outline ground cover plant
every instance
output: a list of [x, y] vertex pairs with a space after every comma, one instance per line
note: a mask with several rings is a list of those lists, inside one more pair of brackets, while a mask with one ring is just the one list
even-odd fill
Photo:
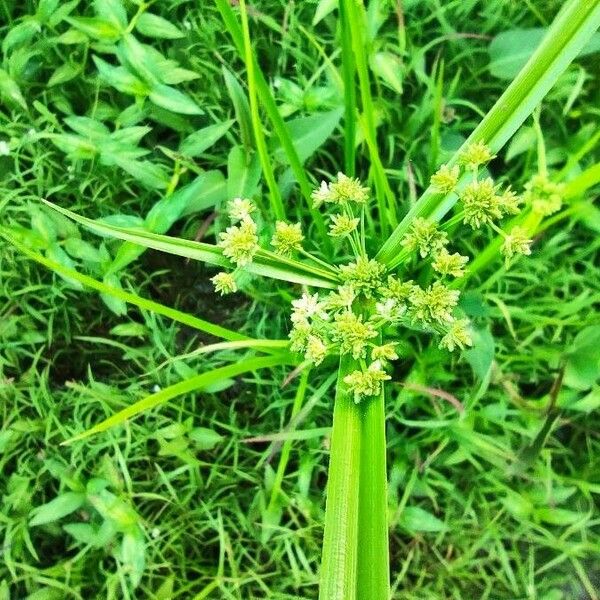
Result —
[[573, 0], [539, 7], [490, 3], [294, 3], [84, 2], [4, 3], [0, 147], [3, 322], [1, 336], [3, 566], [0, 593], [8, 598], [208, 598], [597, 598], [597, 475], [595, 410], [599, 404], [598, 214], [593, 195], [598, 182], [595, 54], [600, 4]]

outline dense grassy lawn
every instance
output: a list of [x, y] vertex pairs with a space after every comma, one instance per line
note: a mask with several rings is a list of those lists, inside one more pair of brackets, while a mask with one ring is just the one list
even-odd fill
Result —
[[[1, 0], [0, 9], [0, 378], [0, 600], [318, 598], [336, 363], [297, 371], [289, 364], [218, 376], [203, 386], [86, 439], [61, 444], [139, 400], [201, 373], [263, 355], [251, 346], [201, 349], [220, 340], [193, 320], [200, 319], [256, 339], [284, 340], [288, 337], [290, 302], [302, 293], [301, 285], [243, 275], [240, 293], [221, 297], [213, 288], [214, 266], [93, 233], [42, 204], [41, 199], [111, 225], [213, 243], [227, 227], [226, 202], [238, 196], [254, 199], [269, 239], [276, 189], [291, 221], [302, 222], [305, 236], [326, 256], [326, 237], [302, 198], [301, 185], [268, 119], [254, 114], [247, 70], [215, 4], [204, 0], [158, 0], [149, 6], [139, 0]], [[473, 346], [451, 354], [426, 337], [410, 333], [402, 341], [386, 397], [388, 488], [387, 494], [392, 598], [405, 600], [600, 599], [600, 416], [600, 241], [598, 121], [598, 32], [485, 171], [519, 193], [539, 171], [558, 185], [562, 206], [537, 226], [530, 253], [506, 265], [500, 256], [484, 254], [497, 233], [453, 223], [448, 230], [461, 251], [482, 264], [466, 283], [459, 306], [472, 323]], [[466, 0], [370, 0], [361, 24], [373, 102], [368, 114], [398, 221], [412, 208], [434, 172], [460, 147], [527, 60], [563, 3]], [[246, 7], [254, 54], [293, 140], [311, 187], [345, 170], [348, 153], [356, 151], [356, 175], [375, 189], [379, 172], [370, 160], [364, 114], [349, 148], [345, 112], [343, 45], [336, 1], [257, 0]], [[371, 251], [388, 233], [379, 206], [366, 216], [366, 245]], [[266, 154], [274, 172], [273, 183], [260, 159], [260, 140], [251, 121], [262, 119]], [[98, 282], [95, 290], [69, 275], [60, 269], [74, 269]], [[139, 298], [181, 311], [171, 315]], [[421, 270], [420, 283], [429, 284], [432, 270]], [[364, 107], [358, 86], [350, 100]]]

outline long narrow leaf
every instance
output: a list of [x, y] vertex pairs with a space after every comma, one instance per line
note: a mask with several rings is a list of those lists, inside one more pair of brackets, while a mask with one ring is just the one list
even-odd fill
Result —
[[[255, 58], [254, 73], [257, 93], [283, 149], [306, 202], [310, 210], [312, 220], [316, 225], [326, 250], [331, 253], [331, 241], [327, 235], [327, 231], [323, 217], [317, 210], [313, 208], [311, 196], [312, 186], [307, 176], [292, 139], [277, 106], [266, 79], [261, 70]], [[237, 20], [229, 0], [214, 0], [240, 57], [244, 57], [245, 49], [243, 32]]]
[[255, 63], [253, 56], [245, 0], [240, 0], [239, 4], [242, 20], [242, 31], [244, 47], [244, 58], [247, 73], [251, 119], [255, 141], [262, 169], [270, 194], [271, 208], [278, 219], [285, 219], [285, 213], [280, 190], [276, 182], [267, 148], [264, 132], [264, 128], [260, 120], [258, 105]]
[[[50, 207], [97, 233], [136, 243], [140, 245], [169, 253], [223, 267], [231, 266], [229, 260], [224, 257], [220, 248], [214, 245], [162, 235], [152, 233], [139, 229], [131, 229], [113, 226], [89, 219], [46, 201], [43, 201]], [[254, 261], [245, 268], [250, 272], [262, 276], [310, 286], [326, 288], [334, 288], [339, 281], [335, 274], [307, 264], [266, 253], [259, 253]]]
[[205, 388], [215, 383], [244, 373], [266, 368], [288, 364], [294, 364], [293, 358], [287, 352], [274, 356], [248, 359], [231, 365], [214, 369], [168, 387], [156, 393], [150, 395], [138, 401], [84, 432], [77, 435], [62, 444], [68, 444], [88, 437], [106, 430], [114, 426], [119, 425], [145, 411], [149, 410], [178, 396]]
[[153, 313], [162, 315], [190, 327], [229, 341], [250, 341], [250, 338], [239, 333], [206, 321], [151, 300], [146, 299], [118, 288], [111, 286], [63, 265], [29, 249], [14, 238], [6, 231], [0, 231], [0, 235], [24, 255], [49, 269], [66, 278], [77, 281], [83, 285], [99, 292], [118, 299]]
[[[537, 106], [600, 24], [600, 0], [569, 0], [558, 15], [539, 47], [516, 78], [509, 86], [462, 147], [449, 162], [454, 165], [462, 149], [474, 141], [483, 141], [495, 152], [499, 151]], [[401, 262], [401, 241], [416, 217], [424, 217], [439, 221], [453, 207], [457, 200], [456, 194], [442, 195], [429, 187], [397, 227], [378, 253], [377, 259], [392, 268]]]

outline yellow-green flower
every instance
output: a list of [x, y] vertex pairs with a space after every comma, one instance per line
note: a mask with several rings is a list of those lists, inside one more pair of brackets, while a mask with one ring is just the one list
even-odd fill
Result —
[[455, 189], [459, 178], [459, 168], [457, 165], [450, 167], [444, 163], [433, 176], [431, 176], [430, 181], [431, 185], [439, 191], [443, 193], [449, 193]]
[[368, 396], [370, 397], [379, 395], [381, 391], [381, 386], [383, 382], [392, 378], [383, 370], [381, 361], [375, 360], [365, 371], [357, 370], [349, 374], [344, 378], [344, 382], [354, 394], [354, 399], [357, 404], [363, 397]]
[[459, 156], [459, 163], [469, 169], [476, 169], [480, 166], [489, 162], [494, 156], [488, 146], [480, 141], [470, 144]]
[[464, 319], [454, 321], [447, 332], [442, 338], [440, 342], [439, 347], [450, 351], [451, 352], [458, 348], [462, 349], [466, 346], [472, 346], [472, 339], [469, 330], [469, 320]]
[[465, 271], [465, 266], [468, 262], [469, 258], [458, 253], [449, 253], [447, 249], [443, 248], [436, 256], [432, 264], [433, 269], [445, 276], [462, 277]]
[[219, 246], [223, 251], [223, 255], [230, 259], [239, 266], [243, 266], [249, 264], [252, 260], [258, 249], [257, 225], [250, 219], [246, 217], [239, 225], [228, 227], [225, 232], [220, 234]]
[[351, 217], [345, 214], [335, 214], [331, 216], [329, 228], [329, 234], [333, 237], [345, 237], [349, 235], [354, 231], [355, 231], [360, 221], [360, 218]]
[[271, 244], [275, 250], [276, 253], [285, 256], [289, 256], [302, 248], [302, 242], [304, 238], [301, 229], [301, 223], [289, 224], [282, 221], [277, 221], [275, 227], [275, 232], [271, 240]]
[[220, 272], [211, 278], [211, 280], [215, 288], [215, 291], [221, 293], [219, 294], [224, 295], [236, 292], [238, 290], [236, 282], [234, 277], [231, 273], [225, 272]]
[[417, 250], [422, 258], [430, 254], [434, 254], [440, 251], [448, 242], [448, 238], [446, 233], [438, 229], [437, 224], [424, 218], [419, 217], [413, 221], [408, 232], [401, 242], [404, 247], [411, 251]]

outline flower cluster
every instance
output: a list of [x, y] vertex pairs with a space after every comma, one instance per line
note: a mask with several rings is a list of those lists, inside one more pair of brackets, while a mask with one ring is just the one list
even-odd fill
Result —
[[[336, 266], [326, 264], [303, 247], [304, 237], [300, 224], [277, 221], [269, 243], [273, 252], [293, 262], [298, 254], [312, 262], [315, 269], [327, 268], [336, 284], [334, 289], [325, 288], [316, 292], [306, 291], [292, 302], [290, 350], [303, 355], [305, 360], [318, 366], [330, 356], [349, 356], [357, 365], [344, 379], [356, 402], [380, 394], [384, 382], [391, 379], [391, 363], [399, 359], [402, 331], [421, 331], [437, 336], [438, 346], [451, 352], [472, 345], [470, 325], [459, 305], [460, 294], [452, 280], [464, 277], [469, 257], [451, 250], [448, 228], [461, 220], [475, 230], [489, 225], [504, 236], [502, 251], [507, 258], [530, 253], [531, 241], [524, 227], [514, 226], [506, 233], [495, 224], [508, 215], [518, 215], [523, 199], [509, 189], [501, 190], [489, 176], [481, 177], [478, 170], [494, 157], [483, 143], [475, 143], [466, 148], [455, 165], [444, 165], [430, 178], [434, 193], [457, 193], [460, 211], [445, 227], [431, 219], [415, 218], [401, 241], [404, 260], [394, 271], [366, 253], [364, 225], [370, 190], [358, 180], [339, 173], [334, 181], [323, 182], [312, 194], [313, 206], [333, 209], [329, 215], [329, 235], [338, 245], [347, 244], [342, 255], [353, 257]], [[219, 246], [234, 268], [232, 273], [222, 271], [212, 278], [217, 291], [223, 294], [237, 291], [237, 274], [252, 261], [259, 251], [265, 259], [269, 257], [268, 250], [259, 248], [258, 226], [252, 215], [256, 209], [250, 200], [237, 198], [227, 206], [231, 224], [219, 237]], [[525, 191], [526, 201], [547, 214], [560, 200], [560, 191], [547, 181], [540, 178], [531, 182]], [[419, 265], [426, 260], [430, 267], [421, 273], [418, 283], [409, 277], [409, 269], [416, 259]]]
[[[462, 208], [461, 216], [463, 223], [474, 229], [490, 226], [505, 239], [501, 249], [507, 261], [516, 255], [529, 255], [531, 242], [521, 228], [516, 227], [508, 233], [499, 228], [497, 223], [508, 216], [520, 214], [522, 203], [532, 204], [533, 210], [545, 215], [550, 214], [560, 208], [560, 188], [539, 175], [526, 185], [524, 196], [520, 197], [511, 188], [501, 189], [490, 176], [481, 176], [479, 170], [495, 157], [490, 150], [483, 142], [475, 142], [466, 147], [460, 154], [456, 166], [443, 165], [431, 178], [430, 182], [433, 188], [442, 193], [455, 192], [459, 197]], [[459, 277], [463, 274], [467, 258], [445, 252], [440, 247], [441, 242], [432, 246], [434, 224], [429, 223], [430, 232], [422, 225], [414, 223], [413, 228], [420, 227], [419, 231], [413, 231], [403, 240], [407, 248], [417, 247], [423, 257], [429, 254], [434, 255], [433, 268], [442, 275], [451, 275]], [[459, 182], [464, 173], [466, 181], [462, 186]], [[461, 174], [461, 166], [464, 170]]]

